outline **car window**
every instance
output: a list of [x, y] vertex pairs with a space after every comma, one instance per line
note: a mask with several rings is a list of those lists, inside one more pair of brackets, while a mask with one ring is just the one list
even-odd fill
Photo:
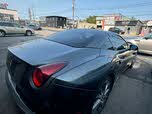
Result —
[[20, 27], [20, 25], [16, 23], [13, 23], [13, 26], [16, 27]]
[[128, 45], [127, 44], [120, 36], [112, 34], [110, 37], [110, 39], [112, 43], [115, 50], [123, 50], [128, 48]]
[[115, 28], [115, 30], [121, 30], [119, 28]]
[[0, 22], [0, 26], [4, 26], [3, 22]]
[[13, 23], [3, 23], [3, 26], [10, 27], [14, 27]]
[[29, 25], [27, 26], [34, 27], [34, 25], [33, 25]]
[[101, 45], [101, 49], [109, 49], [109, 50], [113, 49], [113, 46], [109, 39], [108, 38], [104, 40], [106, 41], [102, 43], [104, 44]]
[[4, 26], [9, 27], [13, 25], [11, 23], [1, 22], [0, 21], [0, 26]]
[[110, 28], [109, 30], [114, 30], [114, 28]]
[[13, 23], [3, 23], [3, 25], [9, 27], [13, 27]]
[[101, 32], [101, 34], [99, 33], [93, 36], [93, 39], [96, 39], [91, 42], [93, 43], [88, 44], [88, 47], [95, 47], [103, 49], [111, 49], [113, 47], [109, 39], [109, 38], [108, 34], [104, 33]]

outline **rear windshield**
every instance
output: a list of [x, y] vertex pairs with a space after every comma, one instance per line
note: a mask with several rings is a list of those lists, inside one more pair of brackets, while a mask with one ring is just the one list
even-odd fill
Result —
[[87, 47], [96, 48], [100, 48], [100, 46], [102, 43], [102, 42], [106, 41], [104, 40], [105, 38], [105, 33], [101, 31], [89, 30], [67, 30], [67, 31], [56, 33], [58, 34], [54, 34], [54, 35], [49, 37], [48, 40], [49, 40], [60, 43], [66, 45], [73, 47], [83, 48]]

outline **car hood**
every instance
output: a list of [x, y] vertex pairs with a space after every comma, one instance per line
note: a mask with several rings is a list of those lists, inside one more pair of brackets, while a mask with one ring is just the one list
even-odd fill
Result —
[[58, 43], [51, 41], [50, 41], [43, 39], [38, 39], [36, 40], [30, 41], [16, 46], [14, 47], [9, 47], [8, 50], [16, 56], [26, 62], [32, 65], [35, 65], [46, 64], [48, 61], [58, 57], [74, 51], [79, 49], [80, 48], [75, 48]]

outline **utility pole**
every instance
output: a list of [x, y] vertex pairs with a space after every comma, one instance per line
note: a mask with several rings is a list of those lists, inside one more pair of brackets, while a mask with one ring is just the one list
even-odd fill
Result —
[[28, 11], [30, 22], [31, 24], [32, 16], [31, 9], [29, 7]]
[[32, 10], [33, 20], [35, 23], [35, 15], [34, 8], [32, 8]]
[[72, 5], [73, 17], [73, 27], [74, 29], [75, 19], [75, 0], [72, 1]]

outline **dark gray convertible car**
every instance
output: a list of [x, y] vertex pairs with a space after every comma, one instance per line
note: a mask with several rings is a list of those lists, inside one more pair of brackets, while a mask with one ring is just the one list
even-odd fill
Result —
[[74, 29], [58, 33], [49, 37], [46, 39], [41, 39], [35, 40], [13, 47], [8, 47], [7, 63], [6, 81], [10, 91], [18, 105], [25, 113], [58, 114], [100, 114], [106, 102], [113, 85], [116, 74], [121, 72], [128, 68], [132, 67], [136, 53], [137, 47], [133, 45], [128, 45], [124, 39], [118, 35], [114, 33], [95, 30], [78, 29]]

